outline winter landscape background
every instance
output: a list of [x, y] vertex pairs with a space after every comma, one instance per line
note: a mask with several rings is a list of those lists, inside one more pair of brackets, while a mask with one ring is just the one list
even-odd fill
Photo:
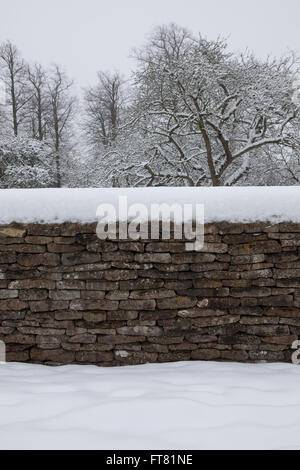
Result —
[[[225, 35], [226, 27], [221, 27], [219, 37], [213, 38], [204, 35], [200, 27], [192, 32], [188, 27], [169, 21], [144, 32], [143, 42], [134, 45], [126, 52], [131, 58], [131, 70], [119, 70], [118, 60], [110, 71], [101, 67], [102, 58], [109, 54], [110, 40], [99, 45], [96, 56], [90, 57], [94, 46], [86, 43], [86, 52], [94, 72], [89, 85], [82, 86], [68, 73], [68, 64], [42, 64], [34, 59], [27, 59], [22, 50], [22, 41], [17, 44], [13, 38], [19, 38], [16, 26], [11, 24], [12, 38], [0, 36], [0, 78], [7, 95], [0, 106], [0, 187], [109, 187], [166, 186], [298, 185], [300, 180], [299, 87], [299, 49], [287, 45], [284, 52], [270, 50], [270, 55], [243, 49], [233, 49]], [[231, 20], [232, 27], [244, 17], [239, 9], [233, 11], [225, 13]], [[269, 21], [278, 21], [278, 4], [273, 2], [273, 10], [269, 12]], [[73, 33], [75, 25], [64, 25], [65, 43]], [[202, 16], [208, 7], [198, 4], [199, 24], [203, 23]], [[99, 12], [94, 2], [89, 1], [90, 14]], [[134, 13], [134, 3], [128, 2], [127, 16]], [[34, 28], [40, 16], [34, 12], [31, 21]], [[266, 42], [273, 24], [265, 24]], [[290, 14], [297, 13], [295, 3], [290, 0]], [[12, 14], [11, 7], [4, 1], [4, 13]], [[288, 25], [282, 21], [283, 44]], [[175, 16], [177, 5], [169, 13], [168, 18]], [[28, 0], [28, 8], [33, 7], [35, 1]], [[116, 38], [117, 31], [111, 32], [112, 38]], [[63, 23], [60, 18], [58, 35]], [[282, 14], [289, 8], [282, 6]]]

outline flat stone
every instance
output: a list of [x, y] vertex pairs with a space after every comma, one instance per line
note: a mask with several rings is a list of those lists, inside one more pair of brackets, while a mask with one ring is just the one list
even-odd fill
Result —
[[204, 243], [204, 246], [201, 251], [204, 253], [227, 253], [228, 251], [228, 245], [224, 243]]
[[124, 270], [114, 270], [104, 271], [104, 277], [107, 281], [111, 281], [128, 280], [137, 279], [138, 275], [136, 271]]
[[65, 329], [40, 327], [17, 327], [21, 334], [28, 335], [51, 336], [60, 336], [65, 334]]
[[170, 264], [172, 261], [171, 255], [168, 253], [145, 253], [141, 254], [136, 254], [134, 258], [136, 262], [141, 263], [155, 263]]
[[163, 242], [157, 241], [155, 242], [147, 243], [146, 248], [146, 252], [167, 253], [181, 253], [185, 248], [184, 242]]
[[119, 305], [117, 301], [111, 301], [106, 299], [92, 300], [79, 299], [77, 300], [72, 300], [70, 303], [70, 309], [73, 310], [77, 310], [81, 311], [88, 310], [117, 310]]
[[191, 298], [182, 296], [178, 296], [168, 299], [158, 299], [157, 301], [157, 305], [158, 309], [178, 309], [178, 310], [182, 309], [191, 308], [197, 305], [198, 299], [196, 298]]
[[0, 264], [11, 264], [16, 262], [17, 258], [16, 254], [14, 253], [0, 253]]
[[97, 338], [98, 343], [103, 344], [122, 344], [133, 343], [137, 343], [145, 341], [145, 337], [143, 336], [138, 336], [132, 335], [134, 336], [116, 335], [110, 335], [106, 336], [98, 336], [98, 340]]
[[185, 337], [190, 343], [201, 343], [199, 344], [212, 343], [217, 342], [217, 336], [203, 334], [195, 333], [188, 333], [190, 334], [186, 334]]
[[62, 349], [49, 350], [45, 350], [38, 348], [33, 348], [30, 352], [30, 356], [33, 361], [44, 362], [52, 361], [58, 363], [65, 364], [74, 362], [75, 358], [75, 352], [70, 351], [66, 351]]
[[205, 317], [201, 318], [193, 319], [193, 325], [201, 328], [205, 327], [216, 326], [230, 325], [228, 324], [238, 323], [240, 319], [240, 316], [231, 315], [227, 315], [225, 316], [221, 316], [216, 318], [212, 317]]
[[42, 265], [47, 266], [58, 266], [60, 261], [60, 260], [59, 256], [53, 253], [45, 253], [41, 254], [19, 254], [17, 260], [18, 264], [22, 265], [20, 266], [33, 267]]
[[119, 286], [119, 284], [118, 282], [108, 281], [87, 281], [86, 285], [86, 289], [89, 290], [111, 291], [118, 290]]
[[26, 309], [27, 307], [28, 309], [28, 303], [22, 301], [17, 299], [10, 299], [6, 300], [0, 300], [0, 311], [4, 311], [17, 310], [17, 311]]
[[289, 329], [287, 326], [279, 325], [281, 326], [275, 325], [261, 325], [259, 326], [248, 326], [247, 328], [247, 332], [248, 334], [252, 334], [256, 336], [264, 336], [262, 337], [269, 336], [273, 337], [278, 336], [285, 336], [289, 335]]
[[60, 290], [56, 291], [50, 291], [49, 293], [49, 297], [51, 300], [55, 300], [58, 301], [63, 300], [67, 301], [70, 300], [79, 299], [80, 297], [80, 291], [74, 290]]
[[215, 261], [216, 257], [214, 254], [204, 253], [179, 253], [181, 254], [176, 254], [172, 255], [172, 263], [177, 264], [181, 264], [200, 263], [211, 263]]
[[56, 348], [60, 346], [62, 341], [62, 337], [58, 336], [37, 336], [36, 341], [38, 345], [55, 345]]
[[256, 297], [254, 298], [261, 297], [267, 297], [271, 296], [272, 292], [273, 291], [269, 288], [245, 288], [247, 289], [239, 288], [232, 288], [230, 291], [230, 295], [234, 297], [240, 298], [241, 297]]
[[86, 285], [84, 281], [76, 280], [66, 280], [62, 281], [58, 281], [56, 285], [57, 289], [62, 290], [81, 290], [85, 289]]
[[94, 323], [104, 322], [106, 319], [106, 313], [100, 312], [85, 312], [83, 315], [84, 320]]
[[234, 256], [247, 255], [259, 254], [278, 253], [282, 251], [280, 243], [274, 240], [267, 240], [265, 241], [259, 241], [251, 243], [246, 243], [242, 245], [234, 246], [229, 248], [229, 254]]
[[0, 245], [0, 252], [7, 252], [26, 253], [30, 253], [35, 254], [44, 253], [46, 250], [45, 246], [43, 245], [20, 244], [19, 244], [13, 244], [9, 245]]
[[16, 334], [12, 334], [8, 336], [5, 337], [5, 343], [7, 344], [16, 343], [14, 344], [19, 344], [34, 345], [36, 341], [36, 339], [34, 335], [30, 335], [17, 333]]
[[191, 352], [189, 351], [171, 351], [173, 352], [163, 353], [159, 353], [158, 360], [158, 362], [172, 362], [189, 361], [191, 357]]
[[135, 290], [158, 289], [163, 287], [164, 283], [162, 280], [158, 279], [154, 279], [142, 278], [143, 279], [139, 279], [130, 281], [120, 281], [120, 290], [124, 290], [128, 291]]
[[53, 238], [52, 237], [40, 236], [28, 236], [26, 237], [25, 238], [25, 242], [30, 244], [39, 245], [46, 245], [52, 242], [53, 240]]
[[22, 228], [16, 228], [11, 226], [9, 227], [2, 227], [4, 226], [0, 227], [0, 235], [7, 237], [20, 238], [21, 238], [25, 237], [26, 233], [26, 229]]
[[62, 264], [68, 266], [72, 266], [80, 264], [95, 263], [101, 261], [101, 255], [97, 253], [80, 252], [82, 253], [78, 253], [72, 254], [74, 253], [63, 254], [62, 257]]
[[158, 327], [140, 326], [136, 326], [132, 327], [122, 327], [117, 329], [117, 334], [129, 336], [136, 336], [134, 335], [141, 336], [152, 336], [150, 337], [158, 336], [162, 336], [163, 331], [162, 329]]
[[102, 260], [106, 262], [114, 261], [119, 262], [124, 262], [129, 263], [134, 262], [134, 254], [132, 253], [116, 251], [116, 252], [102, 253]]
[[289, 306], [293, 307], [293, 296], [291, 295], [283, 295], [279, 296], [273, 296], [259, 299], [259, 305], [268, 306], [280, 306], [284, 307], [285, 306]]
[[210, 361], [218, 359], [222, 356], [221, 355], [220, 351], [213, 349], [206, 349], [202, 348], [204, 349], [198, 349], [194, 351], [192, 351], [191, 356], [192, 360]]
[[178, 316], [182, 318], [193, 318], [208, 317], [212, 317], [214, 318], [227, 315], [227, 313], [225, 310], [211, 309], [204, 309], [195, 307], [195, 308], [183, 310], [178, 311]]
[[32, 313], [39, 312], [48, 312], [58, 310], [64, 310], [68, 309], [69, 303], [68, 301], [45, 300], [43, 301], [30, 301], [29, 304], [30, 309]]
[[130, 292], [128, 291], [109, 291], [105, 296], [106, 299], [113, 300], [127, 300], [129, 297]]
[[124, 300], [120, 301], [120, 306], [119, 304], [120, 309], [127, 310], [155, 310], [156, 306], [156, 304], [155, 300], [151, 299], [147, 300]]
[[106, 362], [112, 362], [114, 358], [114, 354], [112, 352], [106, 351], [78, 351], [80, 352], [76, 352], [76, 361], [90, 364], [94, 364]]
[[248, 352], [244, 351], [233, 350], [231, 351], [221, 351], [221, 358], [230, 361], [239, 362], [243, 362], [247, 361], [249, 357]]
[[155, 299], [171, 298], [176, 296], [176, 294], [174, 290], [166, 289], [149, 289], [147, 290], [142, 291], [144, 290], [131, 291], [130, 295], [130, 299], [140, 300]]
[[268, 316], [273, 316], [283, 318], [299, 318], [300, 320], [300, 308], [293, 308], [295, 307], [288, 308], [273, 307], [266, 309], [263, 313]]
[[94, 344], [96, 341], [96, 335], [88, 334], [77, 334], [79, 335], [75, 335], [68, 338], [68, 341], [71, 343], [75, 343]]
[[129, 251], [141, 253], [144, 252], [145, 244], [141, 242], [135, 242], [131, 241], [133, 242], [119, 242], [118, 246], [120, 250], [125, 251]]
[[67, 320], [68, 321], [77, 320], [81, 320], [83, 317], [83, 313], [81, 312], [76, 311], [72, 310], [67, 310], [65, 311], [56, 311], [55, 314], [55, 319], [59, 321], [63, 321]]
[[285, 356], [283, 352], [274, 352], [263, 350], [265, 351], [250, 351], [249, 354], [250, 359], [255, 361], [272, 362], [279, 362], [283, 361]]
[[255, 254], [253, 255], [247, 255], [233, 256], [231, 261], [233, 265], [239, 265], [250, 264], [263, 263], [265, 260], [265, 255], [263, 254]]
[[[274, 269], [274, 279], [288, 279], [300, 278], [300, 269]], [[300, 280], [298, 279], [298, 287], [299, 285]]]
[[61, 225], [47, 224], [30, 224], [26, 226], [27, 230], [27, 234], [31, 236], [51, 236], [49, 237], [55, 236], [59, 236], [61, 231]]
[[0, 289], [0, 299], [14, 299], [18, 297], [19, 292], [18, 290], [4, 289]]
[[55, 289], [55, 282], [53, 281], [42, 279], [24, 279], [22, 280], [18, 280], [10, 282], [8, 288], [11, 289]]
[[[97, 300], [107, 298], [105, 294], [105, 291], [81, 291], [79, 297], [83, 298], [81, 299], [92, 300]], [[117, 299], [108, 299], [111, 300], [119, 300]]]
[[116, 321], [124, 321], [133, 320], [137, 319], [138, 315], [138, 311], [123, 310], [119, 310], [119, 308], [117, 311], [113, 311], [107, 312], [107, 320], [115, 322]]
[[271, 343], [279, 345], [287, 345], [291, 347], [294, 342], [298, 340], [298, 336], [294, 335], [289, 335], [285, 336], [278, 336], [272, 337], [268, 336], [268, 337], [261, 338], [262, 342], [267, 343]]
[[199, 264], [192, 264], [190, 270], [193, 272], [200, 272], [198, 273], [205, 272], [214, 271], [218, 270], [219, 271], [228, 271], [230, 266], [229, 267], [229, 263], [225, 263], [215, 262], [216, 263], [203, 264], [205, 263]]

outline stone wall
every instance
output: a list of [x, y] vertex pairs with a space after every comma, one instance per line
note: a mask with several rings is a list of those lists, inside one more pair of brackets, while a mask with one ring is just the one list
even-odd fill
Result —
[[5, 342], [7, 349], [7, 360], [51, 364], [85, 363], [105, 366], [157, 362], [196, 360], [253, 361], [291, 361], [291, 344], [300, 337], [300, 224], [284, 223], [273, 225], [266, 223], [242, 224], [217, 223], [206, 225], [205, 248], [201, 253], [186, 252], [184, 241], [98, 241], [94, 225], [67, 224], [53, 225], [12, 225], [0, 227], [0, 339]]

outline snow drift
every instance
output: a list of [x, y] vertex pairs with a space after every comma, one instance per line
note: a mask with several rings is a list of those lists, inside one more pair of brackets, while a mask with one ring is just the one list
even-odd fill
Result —
[[58, 368], [12, 363], [0, 366], [0, 449], [179, 449], [183, 450], [206, 449], [300, 449], [300, 368], [294, 365], [282, 364], [266, 364], [256, 365], [184, 362], [171, 364], [157, 364], [119, 368], [99, 368], [92, 366], [66, 366]]
[[226, 187], [214, 188], [210, 187], [192, 188], [161, 187], [157, 188], [69, 189], [14, 189], [0, 190], [0, 224], [8, 224], [13, 222], [26, 223], [52, 223], [75, 222], [88, 223], [97, 221], [96, 212], [97, 208], [100, 204], [109, 203], [118, 208], [118, 196], [127, 196], [129, 205], [136, 203], [143, 203], [148, 209], [151, 203], [205, 204], [205, 223], [226, 221], [239, 223], [243, 222], [268, 221], [273, 223], [286, 222], [300, 222], [300, 187], [293, 186], [291, 187]]

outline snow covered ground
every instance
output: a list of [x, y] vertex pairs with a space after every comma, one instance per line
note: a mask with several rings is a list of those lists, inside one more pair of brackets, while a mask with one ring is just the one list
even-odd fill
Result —
[[79, 222], [85, 223], [97, 221], [96, 213], [98, 205], [106, 203], [112, 204], [118, 213], [118, 196], [128, 196], [128, 206], [137, 203], [143, 203], [150, 214], [150, 203], [157, 204], [204, 204], [206, 223], [222, 221], [235, 222], [244, 222], [267, 221], [275, 223], [288, 221], [296, 223], [300, 222], [300, 186], [290, 187], [221, 187], [217, 188], [207, 187], [196, 188], [188, 187], [184, 188], [168, 187], [147, 188], [73, 189], [10, 189], [0, 190], [0, 224], [7, 224], [13, 222], [31, 223], [35, 222], [46, 223]]
[[173, 449], [300, 449], [300, 367], [287, 364], [266, 364], [252, 365], [225, 363], [182, 362], [169, 364], [157, 364], [119, 368], [99, 368], [92, 366], [66, 366], [58, 368], [14, 363], [0, 365], [0, 449]]

